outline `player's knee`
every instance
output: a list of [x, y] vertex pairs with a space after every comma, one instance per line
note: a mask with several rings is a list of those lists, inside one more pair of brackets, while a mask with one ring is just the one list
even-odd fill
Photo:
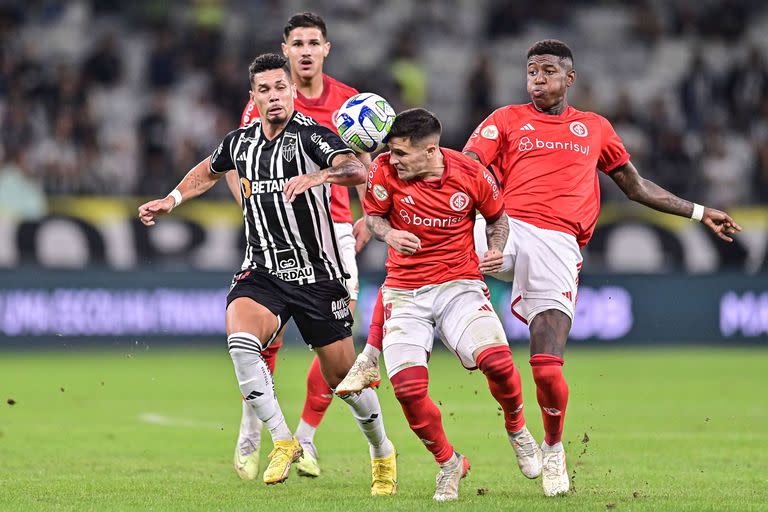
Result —
[[511, 353], [511, 349], [506, 345], [498, 345], [489, 347], [482, 351], [476, 359], [478, 368], [491, 380], [496, 380], [505, 379], [515, 372], [515, 368]]
[[565, 313], [557, 309], [549, 309], [537, 314], [531, 321], [529, 325], [531, 344], [531, 353], [537, 353], [554, 354], [560, 356], [564, 353], [564, 350], [571, 324], [571, 318]]
[[532, 368], [534, 380], [539, 387], [544, 387], [554, 385], [562, 380], [562, 369], [564, 362], [564, 358], [551, 354], [535, 354], [530, 359], [530, 364]]
[[455, 350], [465, 365], [473, 361], [477, 364], [478, 356], [486, 350], [492, 347], [508, 347], [506, 336], [500, 321], [493, 311], [480, 310], [475, 313], [474, 316], [467, 321], [466, 327], [460, 336]]
[[415, 403], [427, 397], [428, 391], [428, 373], [426, 368], [422, 366], [410, 366], [399, 371], [390, 377], [390, 381], [392, 382], [396, 398], [404, 406]]

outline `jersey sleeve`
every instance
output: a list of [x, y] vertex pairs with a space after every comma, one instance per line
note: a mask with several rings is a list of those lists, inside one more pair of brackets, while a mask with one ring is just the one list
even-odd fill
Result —
[[247, 103], [241, 116], [241, 120], [240, 127], [246, 126], [250, 124], [259, 117], [259, 113], [255, 103], [253, 100], [249, 99], [248, 103]]
[[384, 217], [389, 213], [392, 204], [391, 195], [385, 175], [385, 169], [381, 162], [379, 157], [374, 160], [370, 166], [363, 205], [364, 211], [369, 215]]
[[600, 155], [598, 161], [598, 168], [605, 173], [609, 173], [618, 167], [629, 161], [630, 157], [621, 140], [610, 123], [605, 118], [601, 117], [601, 142]]
[[478, 171], [475, 177], [474, 190], [475, 207], [488, 222], [494, 222], [501, 216], [504, 211], [504, 199], [496, 179], [487, 169], [481, 168], [478, 164]]
[[504, 143], [504, 134], [502, 114], [497, 109], [483, 121], [474, 131], [467, 142], [464, 147], [463, 152], [471, 151], [480, 157], [481, 162], [485, 167], [495, 161]]
[[223, 173], [236, 168], [231, 152], [231, 144], [236, 134], [236, 130], [227, 134], [210, 156], [210, 170], [215, 174]]
[[309, 157], [323, 169], [331, 167], [331, 163], [337, 155], [345, 153], [354, 153], [333, 131], [322, 125], [316, 124], [305, 127], [301, 132], [302, 143]]

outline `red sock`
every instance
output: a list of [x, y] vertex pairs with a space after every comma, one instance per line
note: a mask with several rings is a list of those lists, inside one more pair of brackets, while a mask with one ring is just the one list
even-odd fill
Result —
[[315, 427], [319, 425], [332, 401], [333, 392], [325, 380], [321, 372], [318, 358], [315, 356], [309, 370], [307, 377], [307, 389], [305, 402], [301, 417], [305, 422]]
[[511, 433], [520, 431], [525, 425], [520, 374], [513, 362], [509, 346], [495, 346], [485, 350], [477, 357], [477, 364], [479, 368], [485, 375], [488, 381], [491, 394], [501, 406], [504, 413], [506, 430]]
[[367, 344], [372, 346], [382, 352], [382, 342], [383, 334], [384, 314], [383, 301], [381, 288], [380, 288], [374, 308], [373, 312], [367, 340]]
[[422, 366], [414, 366], [398, 372], [390, 379], [394, 389], [396, 397], [400, 403], [410, 427], [433, 455], [439, 464], [448, 461], [454, 453], [454, 449], [447, 439], [441, 421], [441, 414], [438, 408], [428, 396], [428, 370]]
[[271, 374], [274, 375], [276, 366], [278, 352], [282, 345], [282, 341], [278, 341], [280, 342], [274, 343], [262, 351], [261, 353], [269, 369]]
[[537, 399], [542, 411], [546, 443], [551, 446], [561, 441], [565, 414], [568, 400], [568, 386], [562, 373], [563, 358], [548, 354], [536, 354], [530, 358], [533, 374], [537, 389]]

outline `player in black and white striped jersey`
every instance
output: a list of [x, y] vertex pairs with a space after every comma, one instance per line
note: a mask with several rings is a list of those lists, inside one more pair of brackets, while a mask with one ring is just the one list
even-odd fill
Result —
[[[226, 318], [229, 350], [244, 399], [269, 429], [275, 446], [262, 479], [269, 484], [281, 482], [287, 478], [291, 465], [301, 454], [301, 446], [292, 436], [275, 396], [271, 374], [261, 354], [288, 319], [293, 317], [306, 343], [317, 352], [323, 376], [331, 387], [335, 387], [348, 372], [355, 358], [351, 333], [352, 317], [348, 308], [349, 295], [341, 279], [344, 274], [330, 212], [329, 183], [350, 186], [365, 182], [365, 169], [335, 133], [294, 110], [295, 87], [291, 81], [286, 59], [275, 54], [263, 54], [250, 65], [251, 95], [259, 110], [260, 120], [248, 126], [230, 132], [209, 158], [194, 167], [167, 197], [146, 203], [139, 208], [140, 219], [146, 225], [153, 226], [157, 217], [168, 213], [181, 202], [202, 194], [230, 169], [236, 168], [245, 190], [243, 209], [247, 242], [246, 254], [241, 270], [235, 275], [227, 301]], [[395, 451], [385, 432], [377, 395], [370, 387], [359, 394], [343, 397], [369, 442], [373, 473], [372, 495], [394, 494], [396, 487]]]
[[[243, 209], [248, 246], [242, 268], [262, 270], [278, 277], [284, 281], [305, 284], [345, 277], [338, 245], [333, 229], [329, 206], [330, 186], [327, 181], [309, 189], [291, 202], [284, 201], [283, 188], [291, 178], [311, 174], [330, 167], [336, 157], [354, 154], [332, 132], [301, 113], [294, 112], [279, 136], [271, 140], [262, 136], [262, 119], [229, 133], [211, 157], [211, 170], [215, 175], [235, 168], [238, 172], [244, 197]], [[273, 107], [276, 112], [283, 107]]]

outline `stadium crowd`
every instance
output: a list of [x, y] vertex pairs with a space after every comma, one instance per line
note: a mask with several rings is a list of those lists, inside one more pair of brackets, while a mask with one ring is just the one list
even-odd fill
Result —
[[[331, 59], [331, 74], [359, 89], [381, 93], [398, 109], [416, 105], [429, 107], [440, 115], [453, 109], [458, 115], [447, 114], [446, 144], [459, 149], [477, 123], [503, 102], [524, 100], [523, 49], [539, 35], [565, 39], [580, 55], [575, 64], [580, 74], [571, 100], [577, 108], [599, 112], [610, 119], [645, 175], [676, 194], [697, 196], [704, 203], [725, 209], [734, 205], [768, 203], [768, 48], [760, 37], [768, 27], [768, 6], [760, 1], [730, 0], [719, 2], [646, 2], [630, 6], [620, 2], [543, 0], [534, 4], [500, 0], [465, 3], [433, 0], [411, 6], [396, 2], [379, 2], [374, 13], [363, 0], [346, 0], [312, 5], [329, 21], [329, 37], [342, 57]], [[285, 15], [303, 7], [297, 2], [196, 1], [162, 2], [4, 1], [0, 11], [0, 208], [23, 218], [44, 214], [46, 196], [66, 194], [147, 195], [171, 188], [226, 132], [236, 126], [247, 97], [247, 63], [258, 53], [275, 49]], [[452, 80], [442, 80], [433, 70], [449, 64], [434, 50], [444, 44], [447, 52], [460, 43], [470, 55]], [[373, 18], [388, 9], [398, 11], [382, 19], [381, 25], [399, 28], [372, 37], [372, 49], [355, 47], [360, 27], [373, 27]], [[266, 30], [256, 29], [250, 20], [280, 20]], [[612, 28], [591, 39], [589, 29], [599, 23]], [[617, 197], [613, 187], [606, 187], [606, 201]], [[229, 194], [221, 184], [213, 191], [221, 197]], [[466, 25], [453, 23], [454, 18], [466, 16]]]

